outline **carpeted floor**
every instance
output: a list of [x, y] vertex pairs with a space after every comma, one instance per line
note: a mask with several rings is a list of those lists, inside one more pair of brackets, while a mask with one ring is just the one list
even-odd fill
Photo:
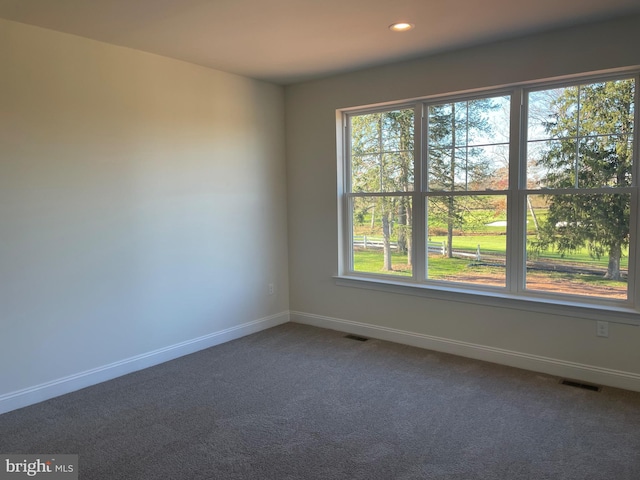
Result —
[[640, 394], [605, 387], [599, 393], [561, 385], [557, 378], [371, 339], [365, 342], [348, 339], [342, 333], [296, 324], [287, 324], [108, 382], [0, 416], [0, 453], [67, 453], [80, 455], [80, 479], [279, 479], [363, 479], [618, 480], [640, 480]]

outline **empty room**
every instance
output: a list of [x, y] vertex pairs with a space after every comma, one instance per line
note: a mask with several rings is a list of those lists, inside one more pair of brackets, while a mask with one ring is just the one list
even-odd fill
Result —
[[336, 479], [638, 480], [640, 473], [640, 143], [640, 3], [636, 0], [490, 1], [384, 0], [102, 0], [0, 0], [0, 478], [133, 479]]

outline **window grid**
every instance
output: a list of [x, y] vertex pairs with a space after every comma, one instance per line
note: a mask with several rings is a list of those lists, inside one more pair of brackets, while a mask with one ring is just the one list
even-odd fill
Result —
[[[341, 275], [360, 275], [389, 280], [391, 276], [387, 274], [354, 271], [353, 234], [353, 202], [355, 198], [371, 196], [394, 197], [409, 196], [413, 205], [412, 254], [413, 270], [409, 277], [392, 277], [392, 282], [407, 282], [424, 286], [442, 284], [455, 287], [470, 288], [477, 291], [500, 290], [514, 294], [571, 302], [576, 300], [576, 296], [551, 292], [526, 289], [527, 234], [528, 196], [548, 194], [562, 195], [619, 193], [630, 193], [631, 216], [627, 292], [626, 301], [612, 300], [602, 297], [586, 298], [580, 297], [581, 301], [599, 305], [630, 306], [637, 308], [635, 289], [635, 274], [640, 271], [636, 241], [637, 221], [639, 202], [637, 189], [638, 167], [638, 140], [636, 132], [638, 121], [638, 98], [639, 74], [630, 75], [587, 75], [576, 82], [545, 82], [532, 86], [507, 89], [488, 90], [471, 96], [453, 95], [428, 101], [419, 100], [412, 104], [401, 103], [380, 109], [354, 110], [345, 113], [345, 185], [342, 206], [347, 212], [345, 218], [349, 228], [342, 227], [342, 248], [349, 253], [340, 266]], [[633, 133], [623, 134], [631, 138], [633, 151], [631, 185], [620, 187], [584, 188], [578, 183], [580, 142], [576, 141], [575, 179], [574, 188], [566, 189], [530, 188], [528, 184], [526, 163], [529, 144], [545, 139], [527, 140], [529, 103], [527, 97], [529, 93], [546, 89], [578, 86], [577, 105], [576, 135], [567, 137], [582, 140], [621, 135], [617, 132], [581, 136], [580, 114], [582, 109], [582, 86], [594, 82], [628, 79], [635, 79], [635, 99]], [[426, 243], [428, 239], [426, 202], [433, 198], [461, 198], [481, 195], [506, 198], [506, 217], [508, 226], [506, 245], [505, 287], [498, 288], [472, 284], [430, 280]], [[510, 97], [509, 128], [509, 142], [481, 142], [474, 146], [469, 144], [469, 128], [465, 129], [465, 143], [460, 145], [453, 141], [450, 146], [437, 148], [455, 150], [500, 145], [508, 145], [508, 180], [506, 189], [469, 190], [468, 171], [464, 171], [466, 190], [450, 190], [431, 190], [428, 164], [429, 156], [429, 106], [466, 102], [468, 120], [469, 102], [474, 99], [489, 98], [506, 94]], [[351, 187], [351, 118], [358, 115], [402, 109], [411, 106], [414, 110], [414, 164], [413, 191], [352, 192]], [[454, 131], [456, 119], [452, 117]], [[564, 140], [563, 136], [552, 140]]]

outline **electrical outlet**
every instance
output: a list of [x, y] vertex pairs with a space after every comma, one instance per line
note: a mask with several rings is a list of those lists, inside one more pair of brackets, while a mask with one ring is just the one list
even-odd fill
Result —
[[609, 335], [608, 329], [609, 325], [609, 323], [605, 321], [597, 321], [596, 324], [596, 329], [597, 336], [602, 337], [608, 337]]
[[275, 291], [275, 287], [274, 283], [269, 283], [268, 286], [268, 294], [270, 295], [274, 295]]

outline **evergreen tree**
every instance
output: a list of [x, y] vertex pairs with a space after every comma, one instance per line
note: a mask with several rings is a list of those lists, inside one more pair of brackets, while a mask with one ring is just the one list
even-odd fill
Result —
[[[634, 124], [634, 106], [635, 84], [633, 79], [596, 83], [566, 88], [548, 102], [549, 115], [543, 125], [550, 139], [537, 161], [537, 167], [541, 170], [540, 186], [546, 188], [584, 189], [608, 187], [626, 187], [632, 184], [632, 136]], [[605, 279], [621, 280], [620, 263], [624, 249], [629, 243], [630, 219], [630, 195], [622, 193], [590, 194], [582, 192], [578, 194], [551, 194], [545, 196], [548, 207], [548, 215], [541, 225], [538, 239], [531, 245], [538, 251], [554, 246], [562, 255], [587, 247], [592, 257], [599, 258], [608, 254], [608, 265]]]

